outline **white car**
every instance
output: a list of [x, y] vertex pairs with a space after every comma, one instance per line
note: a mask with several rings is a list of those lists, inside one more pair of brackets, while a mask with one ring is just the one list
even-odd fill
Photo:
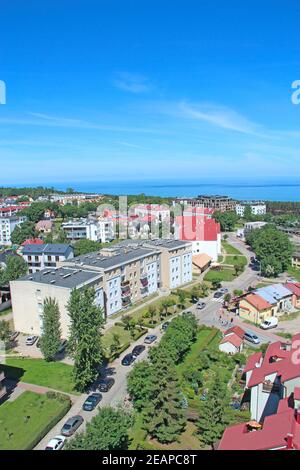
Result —
[[50, 440], [45, 449], [46, 450], [60, 450], [63, 448], [66, 438], [66, 437], [59, 435]]

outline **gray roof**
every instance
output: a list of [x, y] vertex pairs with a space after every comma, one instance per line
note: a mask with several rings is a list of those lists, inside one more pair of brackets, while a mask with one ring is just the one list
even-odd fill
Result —
[[84, 269], [76, 269], [68, 267], [60, 267], [62, 268], [44, 269], [38, 272], [21, 277], [17, 280], [12, 282], [29, 281], [45, 284], [52, 284], [56, 286], [73, 289], [74, 288], [90, 282], [94, 280], [101, 279], [102, 277], [101, 273]]
[[117, 252], [111, 256], [105, 256], [99, 252], [95, 252], [79, 256], [67, 261], [70, 263], [77, 265], [87, 265], [91, 267], [97, 268], [101, 268], [105, 270], [132, 262], [135, 260], [144, 258], [152, 255], [157, 254], [157, 250], [138, 246], [132, 247], [123, 247], [116, 245], [113, 247]]
[[71, 249], [73, 250], [73, 248], [68, 244], [48, 244], [40, 245], [32, 244], [28, 244], [23, 247], [22, 252], [24, 254], [38, 254], [55, 255], [62, 255], [64, 254]]
[[145, 247], [151, 247], [155, 248], [159, 250], [160, 246], [162, 248], [167, 248], [171, 250], [176, 249], [182, 248], [188, 245], [191, 245], [191, 242], [171, 239], [157, 239], [153, 240], [139, 239], [138, 240], [132, 239], [128, 239], [126, 240], [122, 240], [119, 244], [119, 245], [124, 246], [132, 246], [137, 245]]

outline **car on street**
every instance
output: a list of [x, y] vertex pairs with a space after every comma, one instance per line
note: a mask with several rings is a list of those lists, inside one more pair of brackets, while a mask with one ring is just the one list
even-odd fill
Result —
[[223, 294], [229, 293], [228, 292], [228, 288], [221, 288], [217, 291], [220, 292]]
[[163, 323], [161, 328], [162, 328], [163, 331], [166, 331], [170, 324], [170, 322], [167, 322]]
[[57, 436], [56, 436], [52, 439], [49, 442], [45, 448], [45, 450], [61, 450], [64, 446], [64, 442], [65, 444], [66, 437], [59, 435]]
[[133, 363], [136, 358], [136, 357], [132, 355], [134, 354], [128, 353], [130, 354], [125, 355], [121, 362], [123, 366], [129, 366]]
[[28, 336], [26, 339], [26, 344], [27, 346], [31, 346], [35, 344], [35, 343], [38, 339], [38, 336]]
[[244, 339], [254, 344], [260, 344], [260, 341], [258, 337], [254, 333], [247, 331], [246, 331], [244, 335]]
[[132, 351], [132, 355], [135, 357], [139, 356], [145, 349], [145, 346], [143, 345], [138, 345], [134, 347]]
[[68, 437], [73, 435], [77, 429], [81, 426], [84, 420], [82, 416], [78, 415], [75, 415], [67, 420], [63, 426], [61, 430], [61, 434], [64, 436]]
[[213, 297], [217, 299], [222, 297], [224, 294], [223, 292], [218, 291], [216, 292], [215, 292]]
[[100, 391], [105, 393], [109, 391], [113, 385], [114, 385], [115, 381], [114, 379], [110, 377], [107, 377], [100, 380], [98, 388]]
[[15, 339], [19, 336], [19, 332], [17, 331], [12, 331], [9, 335], [9, 341], [11, 342], [15, 341]]
[[202, 301], [198, 301], [196, 305], [196, 309], [202, 310], [203, 309], [206, 307], [206, 303]]
[[100, 401], [101, 401], [102, 397], [101, 393], [92, 393], [92, 394], [88, 396], [84, 403], [82, 408], [83, 408], [84, 411], [90, 411], [94, 410]]
[[276, 328], [278, 325], [278, 318], [276, 317], [271, 317], [261, 323], [260, 328], [267, 330], [266, 329]]
[[149, 344], [153, 343], [157, 338], [157, 336], [153, 334], [149, 334], [151, 335], [147, 335], [145, 338], [144, 343]]

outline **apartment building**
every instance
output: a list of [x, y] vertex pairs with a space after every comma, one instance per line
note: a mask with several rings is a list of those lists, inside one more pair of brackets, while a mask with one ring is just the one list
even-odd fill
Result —
[[178, 198], [173, 201], [173, 205], [179, 204], [183, 205], [187, 205], [193, 207], [201, 207], [214, 209], [214, 210], [223, 212], [228, 211], [235, 211], [236, 204], [235, 200], [227, 196], [217, 195], [200, 195], [195, 198]]
[[244, 228], [243, 231], [244, 235], [246, 235], [253, 230], [260, 229], [267, 225], [267, 223], [262, 221], [257, 221], [253, 222], [248, 222], [244, 224]]
[[67, 304], [70, 298], [71, 291], [75, 288], [80, 289], [87, 287], [93, 287], [96, 293], [95, 302], [100, 307], [104, 307], [103, 284], [103, 278], [102, 273], [94, 270], [84, 269], [80, 269], [69, 267], [61, 267], [59, 268], [45, 269], [10, 282], [10, 287], [11, 291], [14, 326], [16, 330], [26, 334], [41, 335], [43, 326], [42, 316], [43, 312], [43, 306], [45, 299], [50, 297], [56, 299], [59, 305], [61, 329], [63, 338], [68, 338], [69, 334], [70, 319], [67, 310]]
[[250, 207], [251, 213], [253, 215], [262, 215], [266, 214], [266, 206], [265, 202], [261, 201], [242, 201], [238, 203], [237, 203], [235, 208], [236, 212], [236, 214], [240, 217], [244, 217], [244, 214], [246, 207]]
[[77, 240], [88, 239], [94, 241], [103, 243], [111, 241], [115, 238], [114, 225], [113, 220], [103, 219], [80, 219], [76, 220], [72, 220], [62, 224], [61, 228], [65, 233], [68, 240], [77, 241]]
[[26, 244], [22, 249], [22, 255], [23, 259], [27, 262], [28, 266], [28, 270], [29, 274], [31, 274], [40, 271], [45, 268], [51, 268], [56, 267], [58, 263], [65, 261], [74, 257], [74, 251], [72, 246], [67, 244]]
[[71, 266], [80, 267], [83, 269], [92, 269], [101, 272], [103, 277], [104, 300], [106, 315], [108, 316], [112, 315], [158, 290], [158, 277], [159, 253], [156, 249], [143, 247], [135, 244], [127, 246], [117, 245], [103, 249], [99, 252], [92, 253], [76, 257], [63, 263], [64, 266]]
[[168, 206], [167, 205], [151, 204], [138, 204], [140, 205], [135, 205], [132, 209], [134, 214], [141, 218], [149, 216], [155, 217], [153, 218], [162, 220], [168, 220], [170, 217], [170, 210]]
[[15, 216], [11, 216], [7, 217], [2, 216], [4, 217], [0, 217], [0, 245], [9, 246], [12, 244], [11, 240], [11, 236], [13, 232], [16, 227], [21, 225], [26, 219], [26, 217], [20, 216], [21, 217]]

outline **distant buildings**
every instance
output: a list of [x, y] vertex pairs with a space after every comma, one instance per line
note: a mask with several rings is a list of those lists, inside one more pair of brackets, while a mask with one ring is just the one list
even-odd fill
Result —
[[[18, 331], [40, 335], [42, 326], [41, 316], [43, 311], [43, 303], [46, 297], [56, 298], [60, 308], [63, 337], [68, 337], [69, 320], [66, 308], [72, 289], [81, 289], [87, 286], [95, 288], [96, 294], [96, 301], [98, 305], [103, 306], [106, 316], [114, 314], [137, 302], [147, 296], [155, 293], [159, 288], [172, 289], [192, 281], [192, 250], [191, 243], [173, 240], [158, 240], [154, 241], [132, 240], [125, 240], [111, 247], [104, 248], [98, 252], [80, 256], [59, 262], [59, 268], [50, 266], [38, 272], [30, 274], [10, 283], [14, 321], [15, 327]], [[28, 256], [34, 256], [27, 253], [27, 259], [29, 263]]]
[[201, 207], [214, 209], [214, 210], [223, 212], [228, 211], [235, 211], [236, 204], [235, 200], [227, 196], [215, 195], [200, 195], [195, 198], [178, 198], [173, 201], [173, 205], [177, 204], [181, 204], [186, 205], [193, 207]]
[[36, 225], [36, 229], [39, 233], [44, 234], [50, 234], [53, 228], [53, 222], [50, 220], [40, 220]]
[[93, 218], [87, 219], [79, 219], [70, 221], [63, 223], [61, 227], [65, 234], [68, 240], [75, 241], [85, 239], [103, 243], [111, 241], [115, 238], [114, 226], [114, 222], [109, 219], [100, 219]]
[[260, 221], [256, 221], [254, 222], [248, 222], [244, 224], [244, 230], [243, 228], [244, 234], [245, 235], [246, 235], [253, 230], [260, 229], [267, 225], [267, 222]]
[[70, 245], [66, 244], [26, 244], [22, 249], [22, 255], [23, 259], [27, 262], [28, 266], [28, 272], [31, 274], [40, 271], [45, 268], [52, 268], [57, 266], [57, 264], [70, 259], [74, 257], [74, 250]]
[[266, 206], [265, 202], [261, 201], [242, 201], [238, 203], [237, 203], [235, 208], [236, 212], [239, 217], [244, 217], [244, 214], [246, 207], [250, 207], [251, 213], [253, 215], [262, 215], [266, 214]]
[[22, 216], [4, 216], [0, 217], [0, 245], [9, 246], [12, 244], [11, 240], [11, 236], [16, 227], [21, 225], [26, 219], [26, 217]]

